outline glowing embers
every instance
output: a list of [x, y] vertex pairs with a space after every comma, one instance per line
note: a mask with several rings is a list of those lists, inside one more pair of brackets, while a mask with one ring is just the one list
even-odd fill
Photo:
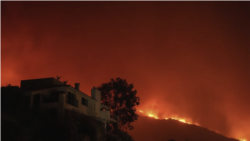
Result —
[[177, 121], [181, 122], [188, 124], [192, 124], [191, 123], [186, 121], [186, 120], [182, 118], [178, 118], [174, 117], [172, 118], [165, 118], [166, 120], [170, 119], [175, 120], [179, 120]]
[[139, 112], [143, 113], [143, 111], [139, 110]]
[[[172, 120], [176, 120], [183, 123], [189, 124], [193, 124], [198, 125], [197, 123], [192, 123], [187, 121], [186, 119], [182, 118], [173, 117], [169, 118], [167, 117], [163, 119], [167, 120], [171, 119]], [[159, 119], [159, 117], [151, 113], [147, 113], [147, 116], [157, 119]], [[140, 113], [144, 113], [144, 111], [140, 110], [139, 111]]]
[[178, 121], [189, 124], [188, 121], [187, 123], [185, 119], [177, 119]]
[[158, 117], [152, 114], [148, 114], [149, 117], [154, 117], [152, 118], [158, 119]]

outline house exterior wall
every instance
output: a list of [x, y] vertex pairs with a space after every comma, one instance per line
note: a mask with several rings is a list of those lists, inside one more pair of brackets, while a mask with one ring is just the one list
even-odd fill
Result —
[[[41, 110], [45, 109], [54, 108], [63, 113], [65, 111], [60, 109], [64, 109], [73, 110], [83, 114], [91, 116], [100, 117], [100, 114], [98, 114], [100, 109], [100, 106], [96, 106], [97, 103], [99, 105], [96, 100], [78, 91], [73, 88], [65, 87], [60, 87], [58, 88], [48, 89], [32, 91], [30, 92], [25, 92], [24, 96], [30, 96], [30, 108], [32, 108], [33, 102], [33, 96], [37, 94], [39, 94], [41, 95], [40, 106]], [[48, 103], [43, 103], [43, 96], [45, 96], [49, 95], [52, 90], [63, 91], [63, 93], [59, 95], [59, 100], [58, 102]], [[69, 92], [76, 95], [76, 99], [78, 100], [78, 107], [76, 107], [67, 103], [66, 98], [68, 94], [68, 92]], [[86, 106], [82, 104], [82, 98], [83, 98], [87, 99], [88, 103], [88, 105]]]
[[88, 104], [87, 115], [95, 117], [95, 107], [96, 101], [90, 97], [87, 96], [86, 100], [87, 99], [88, 100]]
[[[101, 92], [94, 87], [91, 91], [91, 97], [70, 86], [65, 85], [62, 86], [63, 83], [56, 79], [52, 78], [44, 78], [46, 79], [26, 80], [21, 81], [21, 88], [30, 88], [44, 86], [55, 86], [55, 87], [44, 89], [38, 90], [34, 90], [26, 91], [23, 96], [30, 96], [30, 107], [32, 110], [33, 102], [33, 98], [36, 94], [40, 94], [41, 95], [40, 104], [40, 110], [53, 109], [51, 108], [56, 109], [58, 114], [64, 116], [65, 114], [65, 110], [71, 110], [90, 116], [96, 117], [96, 118], [101, 120], [105, 123], [113, 120], [110, 117], [110, 111], [101, 111], [101, 107], [102, 109], [103, 107], [101, 104]], [[43, 100], [44, 96], [46, 96], [50, 95], [50, 93], [55, 91], [60, 92], [58, 100], [58, 102], [44, 103]], [[70, 105], [67, 101], [67, 97], [69, 92], [73, 94], [75, 94], [75, 96], [78, 101], [78, 105], [76, 106]], [[82, 98], [86, 99], [88, 102], [87, 106], [83, 104], [82, 103]]]
[[[63, 108], [65, 109], [72, 110], [78, 111], [77, 112], [85, 114], [85, 115], [94, 116], [94, 108], [95, 100], [90, 98], [90, 97], [78, 91], [73, 88], [68, 88], [66, 93], [63, 98], [64, 98], [63, 104]], [[71, 105], [66, 102], [66, 97], [68, 94], [68, 92], [72, 93], [76, 95], [76, 99], [78, 100], [78, 107], [76, 107]], [[82, 98], [83, 98], [87, 99], [88, 103], [88, 105], [86, 106], [82, 104]]]
[[106, 120], [108, 123], [110, 120], [110, 111], [100, 111], [100, 117], [102, 120]]
[[[65, 88], [54, 88], [52, 89], [47, 89], [34, 91], [28, 92], [26, 92], [25, 91], [24, 96], [30, 96], [30, 109], [32, 109], [32, 107], [34, 103], [33, 104], [33, 99], [34, 95], [40, 94], [41, 95], [40, 104], [40, 110], [44, 110], [54, 108], [56, 109], [58, 114], [61, 115], [63, 115], [63, 110], [64, 98], [66, 90]], [[53, 91], [62, 91], [61, 95], [60, 93], [59, 95], [58, 102], [44, 103], [43, 100], [43, 96], [47, 96]]]

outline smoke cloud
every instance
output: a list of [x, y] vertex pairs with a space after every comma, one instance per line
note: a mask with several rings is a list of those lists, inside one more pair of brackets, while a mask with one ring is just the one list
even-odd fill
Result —
[[[8, 83], [19, 86], [20, 80], [47, 77], [62, 76], [62, 80], [67, 80], [73, 86], [75, 82], [80, 82], [80, 90], [89, 94], [92, 87], [108, 81], [112, 78], [121, 77], [134, 85], [142, 102], [137, 109], [151, 112], [161, 117], [174, 115], [191, 119], [201, 126], [218, 132], [229, 137], [250, 139], [250, 101], [250, 67], [249, 63], [250, 59], [250, 6], [249, 2], [150, 2], [141, 3], [137, 2], [2, 2], [2, 18], [1, 27], [2, 31], [1, 42], [1, 85]], [[141, 125], [134, 123], [135, 128]]]

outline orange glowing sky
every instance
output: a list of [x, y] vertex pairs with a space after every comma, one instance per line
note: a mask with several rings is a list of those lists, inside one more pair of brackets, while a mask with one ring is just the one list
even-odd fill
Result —
[[67, 80], [72, 86], [76, 82], [80, 83], [80, 90], [89, 94], [92, 87], [108, 81], [112, 78], [120, 77], [126, 79], [129, 83], [133, 83], [141, 100], [140, 109], [159, 118], [174, 117], [182, 118], [230, 137], [250, 140], [250, 41], [250, 2], [245, 2], [1, 2], [1, 85], [8, 83], [19, 86], [20, 80], [47, 77], [62, 76], [61, 80]]

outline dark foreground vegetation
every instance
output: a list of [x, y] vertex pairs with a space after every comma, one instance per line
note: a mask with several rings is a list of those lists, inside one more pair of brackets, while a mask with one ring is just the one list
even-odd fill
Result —
[[24, 101], [21, 96], [22, 94], [21, 90], [17, 87], [13, 86], [8, 86], [4, 87], [1, 87], [1, 96], [2, 100], [1, 104], [2, 110], [1, 119], [2, 135], [1, 137], [2, 141], [133, 141], [132, 137], [128, 133], [118, 129], [114, 132], [109, 132], [104, 130], [104, 126], [94, 118], [85, 115], [72, 112], [72, 114], [68, 115], [67, 118], [56, 118], [49, 115], [43, 112], [36, 113], [31, 110], [27, 109]]
[[83, 115], [75, 114], [66, 119], [61, 119], [59, 120], [55, 118], [50, 117], [46, 115], [33, 115], [28, 113], [20, 112], [13, 112], [10, 114], [2, 113], [2, 140], [5, 141], [53, 141], [57, 140], [64, 141], [134, 141], [126, 132], [119, 130], [118, 132], [114, 133], [105, 132], [103, 126], [97, 122], [94, 118]]

